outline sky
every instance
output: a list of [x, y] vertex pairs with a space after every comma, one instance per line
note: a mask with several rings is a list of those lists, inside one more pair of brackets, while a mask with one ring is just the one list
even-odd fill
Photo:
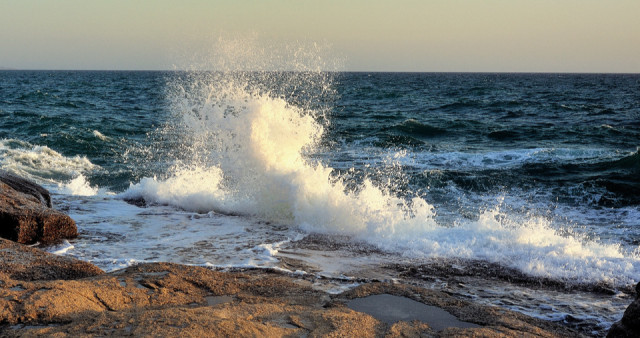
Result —
[[[640, 0], [310, 0], [185, 0], [177, 1], [155, 0], [0, 0], [0, 68], [25, 69], [104, 69], [143, 70], [188, 69], [193, 64], [207, 64], [208, 59], [220, 60], [222, 52], [230, 59], [240, 52], [229, 51], [229, 41], [244, 40], [236, 46], [256, 50], [282, 50], [286, 46], [320, 46], [321, 53], [312, 49], [305, 52], [321, 54], [327, 70], [362, 71], [491, 72], [611, 72], [640, 73]], [[225, 49], [219, 46], [221, 40], [227, 41]]]

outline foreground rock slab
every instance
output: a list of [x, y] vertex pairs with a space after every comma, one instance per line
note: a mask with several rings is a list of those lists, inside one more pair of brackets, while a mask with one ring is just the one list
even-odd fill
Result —
[[[525, 336], [562, 337], [578, 336], [575, 332], [561, 326], [495, 307], [475, 305], [440, 292], [407, 286], [382, 283], [365, 284], [338, 295], [330, 295], [313, 287], [321, 280], [261, 270], [251, 270], [239, 272], [220, 272], [204, 268], [165, 263], [144, 264], [106, 274], [101, 274], [74, 280], [45, 280], [13, 274], [0, 261], [0, 332], [2, 336], [249, 336], [296, 336], [401, 337], [424, 336], [443, 337], [456, 336], [521, 337]], [[446, 328], [437, 330], [420, 321], [384, 323], [365, 313], [352, 310], [345, 305], [351, 300], [377, 294], [386, 294], [404, 297], [443, 309], [463, 321], [479, 325], [472, 328]]]
[[75, 222], [67, 215], [51, 208], [51, 198], [48, 191], [42, 187], [30, 181], [4, 171], [0, 171], [0, 237], [8, 239], [25, 244], [29, 244], [37, 242], [44, 243], [51, 243], [66, 238], [72, 238], [77, 236], [77, 228]]
[[68, 257], [54, 255], [35, 248], [26, 246], [4, 239], [0, 239], [0, 273], [13, 280], [25, 281], [48, 280], [66, 280], [75, 279], [99, 275], [105, 272], [92, 264]]

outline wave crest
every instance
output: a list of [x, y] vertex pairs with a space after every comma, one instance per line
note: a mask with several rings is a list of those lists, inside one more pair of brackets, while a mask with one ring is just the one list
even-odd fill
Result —
[[11, 171], [19, 175], [43, 182], [56, 183], [69, 180], [76, 177], [82, 173], [98, 169], [99, 167], [91, 162], [86, 156], [79, 156], [67, 157], [46, 146], [34, 145], [27, 142], [13, 139], [4, 139], [0, 141], [0, 168]]

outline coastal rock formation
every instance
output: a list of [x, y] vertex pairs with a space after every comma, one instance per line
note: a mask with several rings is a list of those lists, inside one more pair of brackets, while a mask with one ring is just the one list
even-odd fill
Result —
[[636, 297], [634, 301], [629, 305], [620, 321], [613, 324], [607, 336], [612, 338], [615, 337], [640, 337], [640, 282], [636, 286]]
[[[323, 280], [308, 276], [294, 276], [267, 270], [253, 270], [229, 272], [212, 271], [206, 268], [164, 263], [143, 264], [103, 275], [99, 270], [65, 261], [63, 257], [56, 258], [33, 249], [3, 241], [0, 250], [7, 257], [34, 256], [27, 258], [0, 260], [0, 330], [3, 336], [178, 336], [362, 336], [395, 337], [428, 336], [538, 336], [549, 337], [578, 335], [564, 327], [503, 309], [472, 304], [437, 291], [396, 284], [376, 283], [365, 284], [342, 294], [330, 295], [316, 287]], [[346, 305], [350, 300], [378, 294], [392, 295], [439, 307], [461, 320], [474, 324], [472, 328], [448, 327], [437, 330], [425, 322], [413, 321], [383, 322], [366, 313], [352, 310]], [[12, 272], [20, 263], [31, 264], [47, 258], [54, 264], [63, 265], [68, 273], [58, 273], [63, 277], [85, 274], [91, 276], [74, 280], [49, 280], [52, 275], [44, 278]]]
[[1, 170], [0, 175], [0, 237], [12, 240], [20, 243], [27, 244], [38, 242], [49, 243], [65, 238], [72, 238], [77, 236], [77, 230], [75, 222], [67, 215], [51, 208], [51, 199], [48, 191], [37, 184]]
[[68, 280], [99, 275], [105, 272], [92, 264], [68, 257], [51, 254], [38, 249], [26, 246], [4, 239], [0, 239], [0, 273], [13, 280], [29, 281], [50, 280]]

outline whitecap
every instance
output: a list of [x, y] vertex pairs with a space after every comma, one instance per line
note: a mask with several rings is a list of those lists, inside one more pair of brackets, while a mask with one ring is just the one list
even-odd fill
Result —
[[63, 184], [59, 184], [60, 192], [64, 194], [80, 196], [93, 196], [97, 194], [99, 190], [97, 186], [91, 186], [90, 184], [82, 174], [80, 174], [75, 178], [68, 182]]
[[93, 130], [93, 135], [97, 138], [103, 141], [107, 141], [111, 140], [111, 138], [106, 136], [99, 131], [97, 130]]
[[58, 183], [76, 176], [80, 173], [90, 172], [100, 167], [95, 165], [85, 156], [81, 156], [77, 155], [72, 157], [65, 156], [54, 150], [46, 146], [36, 145], [23, 141], [12, 139], [2, 139], [0, 142], [0, 168], [16, 173], [18, 175], [29, 178], [39, 182]]

